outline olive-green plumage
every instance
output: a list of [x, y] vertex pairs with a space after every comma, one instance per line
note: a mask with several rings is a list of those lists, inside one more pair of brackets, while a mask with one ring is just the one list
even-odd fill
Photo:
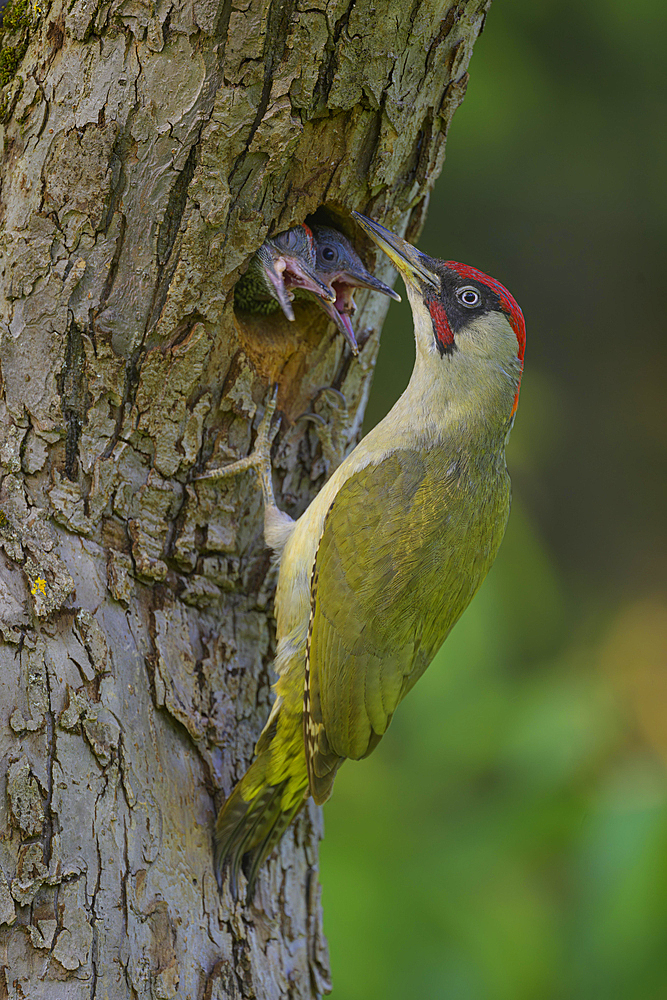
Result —
[[[491, 467], [495, 455], [481, 456], [479, 463], [445, 445], [424, 452], [397, 449], [379, 464], [356, 473], [341, 488], [327, 516], [316, 559], [309, 661], [310, 714], [317, 727], [311, 751], [311, 789], [316, 801], [324, 801], [330, 792], [331, 768], [347, 757], [357, 760], [369, 754], [385, 731], [397, 706], [424, 671], [472, 597], [494, 560], [509, 515], [509, 478]], [[383, 501], [379, 506], [368, 502], [369, 495], [379, 488]], [[360, 538], [363, 542], [364, 558], [359, 558]], [[474, 509], [468, 500], [476, 495]]]
[[523, 358], [523, 319], [506, 289], [472, 269], [433, 261], [368, 219], [362, 223], [402, 270], [413, 310], [417, 356], [409, 387], [390, 413], [348, 456], [296, 523], [274, 507], [268, 470], [263, 466], [266, 541], [281, 554], [275, 611], [277, 624], [276, 702], [256, 748], [256, 758], [221, 810], [215, 827], [217, 873], [230, 861], [234, 891], [242, 857], [248, 855], [249, 892], [260, 867], [310, 792], [319, 804], [329, 797], [337, 769], [345, 758], [359, 759], [369, 754], [384, 734], [398, 704], [416, 682], [476, 592], [495, 558], [509, 515], [510, 485], [505, 463], [505, 443], [513, 420]]

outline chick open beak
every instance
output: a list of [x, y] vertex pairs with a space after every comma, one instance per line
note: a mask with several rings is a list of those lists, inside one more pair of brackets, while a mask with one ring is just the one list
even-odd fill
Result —
[[270, 282], [274, 290], [276, 299], [279, 303], [284, 314], [288, 320], [293, 321], [295, 320], [293, 309], [291, 302], [292, 297], [285, 286], [284, 280], [285, 262], [284, 258], [278, 257], [275, 261], [269, 253], [261, 254], [262, 247], [258, 254], [262, 263], [266, 277]]
[[[350, 316], [354, 309], [350, 309], [346, 302], [338, 295], [334, 303], [329, 303], [320, 298], [320, 304], [325, 311], [334, 322], [339, 330], [343, 335], [354, 355], [358, 355], [359, 348], [351, 321]], [[352, 307], [356, 307], [352, 299]]]
[[425, 262], [428, 258], [409, 243], [376, 222], [364, 216], [354, 210], [352, 214], [361, 226], [381, 249], [387, 254], [406, 282], [415, 285], [425, 282], [440, 291], [440, 280], [428, 267]]
[[295, 319], [292, 303], [293, 297], [293, 289], [299, 288], [313, 293], [324, 302], [334, 303], [336, 296], [335, 292], [318, 277], [314, 266], [302, 260], [298, 254], [287, 253], [276, 246], [271, 240], [267, 240], [257, 252], [257, 256], [274, 291], [274, 295], [287, 319], [291, 321]]
[[284, 271], [284, 278], [286, 285], [290, 288], [299, 288], [313, 293], [325, 301], [331, 302], [335, 301], [335, 292], [325, 283], [320, 280], [314, 267], [307, 264], [302, 260], [292, 256], [286, 255], [282, 258], [285, 262]]

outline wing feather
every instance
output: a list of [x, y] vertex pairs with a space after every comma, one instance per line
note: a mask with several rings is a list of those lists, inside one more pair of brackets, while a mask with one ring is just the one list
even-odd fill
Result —
[[[311, 737], [306, 741], [311, 790], [318, 802], [329, 796], [336, 768], [345, 757], [358, 759], [371, 751], [385, 731], [399, 702], [419, 677], [473, 595], [492, 561], [503, 534], [509, 508], [508, 484], [494, 491], [483, 484], [493, 480], [486, 474], [473, 484], [465, 461], [438, 451], [426, 452], [399, 450], [353, 474], [339, 490], [326, 516], [312, 578], [306, 693]], [[478, 488], [474, 503], [470, 503], [470, 488]]]

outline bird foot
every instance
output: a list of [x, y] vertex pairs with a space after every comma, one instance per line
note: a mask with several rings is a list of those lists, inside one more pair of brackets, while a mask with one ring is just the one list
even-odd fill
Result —
[[318, 408], [313, 413], [303, 413], [299, 419], [304, 419], [312, 422], [320, 443], [322, 451], [322, 456], [327, 466], [327, 478], [332, 474], [342, 461], [347, 440], [347, 432], [349, 425], [349, 420], [346, 400], [344, 394], [333, 387], [324, 387], [318, 391], [313, 400], [313, 406]]
[[254, 446], [251, 453], [244, 458], [225, 466], [203, 473], [196, 478], [197, 481], [218, 479], [233, 476], [248, 469], [255, 469], [260, 479], [266, 508], [276, 506], [273, 490], [272, 478], [271, 449], [276, 435], [280, 426], [280, 419], [272, 428], [272, 423], [276, 407], [278, 386], [274, 385], [265, 406], [265, 411], [257, 429]]

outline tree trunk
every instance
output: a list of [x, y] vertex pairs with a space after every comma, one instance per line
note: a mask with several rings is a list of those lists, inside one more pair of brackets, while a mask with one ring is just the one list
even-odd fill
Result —
[[315, 429], [299, 415], [326, 405], [318, 389], [335, 385], [347, 398], [346, 449], [357, 441], [387, 301], [378, 295], [359, 295], [357, 360], [317, 308], [298, 304], [296, 321], [236, 316], [232, 286], [264, 238], [317, 212], [352, 233], [371, 263], [370, 249], [350, 223], [350, 209], [360, 209], [415, 238], [444, 156], [445, 132], [465, 89], [467, 62], [490, 0], [287, 2], [253, 0], [238, 11], [229, 0], [9, 1], [0, 38], [2, 289], [0, 324], [0, 655], [2, 770], [0, 805], [0, 999], [313, 997], [329, 989], [317, 870], [321, 815], [311, 802], [263, 870], [252, 906], [220, 896], [211, 866], [211, 836], [216, 809], [244, 771], [269, 708], [273, 643], [271, 605], [275, 574], [262, 538], [261, 494], [252, 473], [215, 483], [193, 482], [198, 472], [248, 452], [269, 384], [278, 382], [282, 421], [275, 462], [278, 503], [293, 516], [303, 511], [328, 472]]

